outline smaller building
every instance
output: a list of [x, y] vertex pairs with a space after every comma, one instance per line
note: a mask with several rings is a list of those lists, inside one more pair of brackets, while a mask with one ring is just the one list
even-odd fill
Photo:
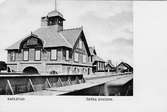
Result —
[[133, 72], [133, 67], [132, 67], [128, 64], [124, 62], [122, 62], [116, 67], [116, 71], [120, 73], [131, 72]]
[[105, 67], [107, 73], [108, 72], [116, 72], [116, 67], [112, 64], [111, 60], [108, 60]]
[[97, 55], [95, 48], [96, 47], [89, 47], [90, 54], [91, 56], [90, 55], [91, 59], [90, 58], [92, 65], [92, 71], [93, 73], [98, 72], [104, 72], [105, 70], [105, 61], [101, 58], [98, 56]]

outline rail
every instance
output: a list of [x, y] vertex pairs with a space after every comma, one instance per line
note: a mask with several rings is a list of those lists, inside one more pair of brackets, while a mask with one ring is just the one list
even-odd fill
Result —
[[134, 74], [130, 72], [122, 73], [115, 73], [111, 74], [111, 72], [109, 75], [105, 73], [109, 73], [107, 72], [103, 72], [106, 74], [99, 75], [95, 75], [97, 74], [90, 76], [84, 77], [85, 80], [92, 80], [101, 78], [105, 78], [113, 76], [120, 76], [127, 75], [131, 75]]

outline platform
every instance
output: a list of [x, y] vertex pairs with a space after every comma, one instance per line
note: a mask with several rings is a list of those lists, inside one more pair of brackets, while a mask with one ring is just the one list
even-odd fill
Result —
[[114, 75], [116, 76], [112, 76], [104, 78], [95, 79], [86, 81], [86, 83], [79, 84], [67, 86], [61, 87], [56, 87], [48, 88], [45, 90], [34, 92], [32, 92], [20, 94], [18, 95], [61, 95], [66, 94], [68, 93], [77, 91], [90, 88], [97, 86], [104, 85], [105, 83], [116, 85], [123, 85], [134, 78], [133, 77], [132, 75]]

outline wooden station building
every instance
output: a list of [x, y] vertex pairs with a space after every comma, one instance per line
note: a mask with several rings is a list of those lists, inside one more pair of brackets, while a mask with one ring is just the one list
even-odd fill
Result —
[[11, 71], [16, 72], [20, 72], [32, 74], [34, 73], [47, 74], [78, 74], [80, 73], [85, 75], [91, 73], [92, 69], [91, 56], [90, 52], [85, 35], [84, 34], [83, 27], [68, 29], [64, 29], [63, 26], [63, 21], [66, 21], [65, 20], [62, 14], [55, 9], [47, 14], [47, 15], [41, 18], [41, 27], [31, 33], [22, 39], [18, 41], [6, 49], [8, 54], [7, 59], [7, 63], [11, 70]]

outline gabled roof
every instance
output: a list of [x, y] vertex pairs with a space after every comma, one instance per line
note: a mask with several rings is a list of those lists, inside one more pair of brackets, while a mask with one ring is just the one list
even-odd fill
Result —
[[133, 69], [133, 67], [132, 67], [128, 64], [124, 62], [122, 62], [116, 67], [120, 67], [118, 66], [122, 65], [130, 69]]
[[113, 64], [109, 63], [107, 63], [106, 66], [115, 67]]
[[21, 39], [19, 40], [7, 48], [5, 49], [8, 50], [19, 49], [20, 45], [20, 43], [25, 39]]
[[96, 52], [95, 47], [89, 47], [90, 55], [93, 56], [93, 60], [94, 62], [97, 61], [105, 62], [101, 57], [97, 56]]
[[71, 44], [64, 38], [59, 34], [60, 33], [56, 31], [54, 27], [54, 26], [52, 27], [44, 28], [40, 28], [33, 32], [33, 34], [37, 35], [38, 37], [39, 38], [44, 41], [44, 47], [52, 47], [65, 46], [71, 48], [72, 48]]
[[107, 67], [107, 65], [111, 67], [115, 67], [112, 63], [111, 59], [110, 61], [109, 59], [106, 64]]
[[[56, 28], [54, 26], [51, 26], [47, 27], [42, 27], [31, 33], [34, 33], [32, 34], [39, 36], [37, 37], [43, 41], [43, 47], [57, 47], [64, 46], [69, 48], [73, 48], [73, 45], [74, 47], [76, 41], [81, 33], [83, 29], [82, 28], [68, 29], [61, 31], [57, 32]], [[22, 41], [30, 36], [31, 35], [29, 35], [24, 38], [18, 41], [9, 47], [8, 46], [7, 50], [18, 49], [19, 49], [20, 45]]]
[[96, 55], [96, 51], [94, 47], [89, 47], [90, 53], [92, 56], [95, 55]]
[[83, 30], [82, 27], [78, 27], [80, 28], [66, 29], [62, 31], [60, 31], [60, 32], [71, 45], [74, 46], [79, 36]]

